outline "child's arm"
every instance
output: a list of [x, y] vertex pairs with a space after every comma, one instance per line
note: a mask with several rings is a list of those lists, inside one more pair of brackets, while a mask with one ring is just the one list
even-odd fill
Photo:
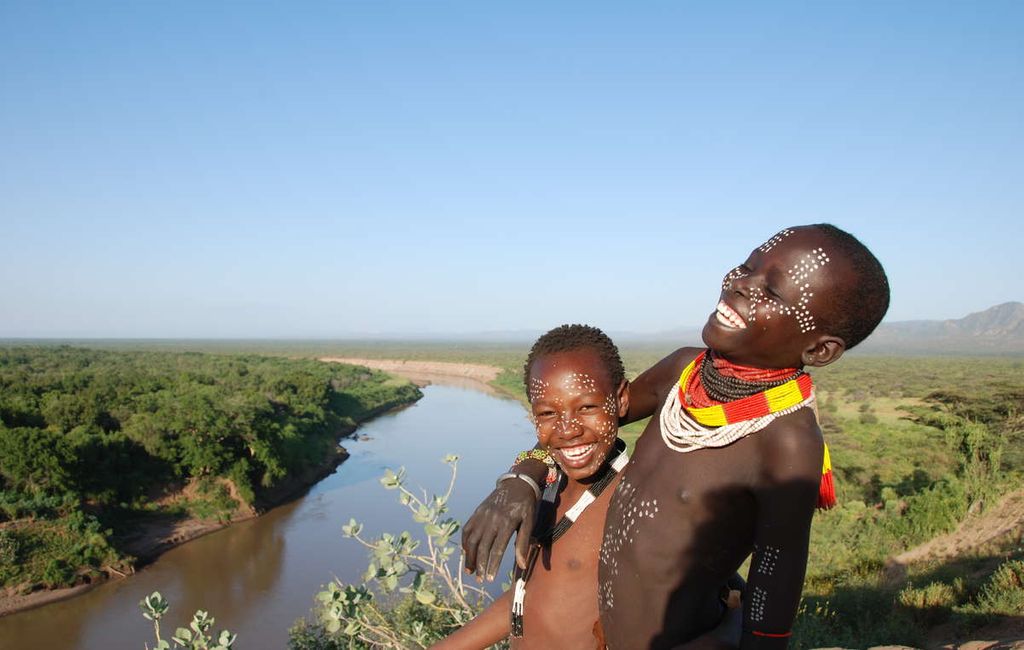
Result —
[[754, 491], [757, 503], [754, 548], [744, 599], [743, 634], [740, 648], [786, 648], [801, 594], [806, 568], [811, 521], [815, 508], [821, 474], [823, 446], [819, 430], [804, 416], [797, 420], [795, 426], [767, 429], [761, 434], [762, 476]]
[[675, 385], [684, 367], [702, 350], [698, 348], [680, 348], [668, 355], [630, 382], [630, 400], [628, 414], [619, 421], [621, 426], [653, 415], [662, 406], [669, 388]]
[[511, 632], [511, 592], [507, 591], [497, 599], [481, 613], [464, 626], [439, 642], [431, 646], [431, 650], [482, 650], [491, 646], [508, 637]]
[[[500, 482], [476, 509], [463, 528], [462, 543], [465, 559], [465, 570], [469, 573], [476, 573], [479, 579], [493, 580], [497, 574], [503, 555], [514, 531], [516, 535], [515, 555], [518, 565], [524, 567], [539, 497], [529, 482], [518, 478], [509, 478]], [[547, 465], [539, 460], [527, 459], [511, 468], [511, 473], [521, 473], [532, 479], [539, 489], [543, 488], [548, 471]]]

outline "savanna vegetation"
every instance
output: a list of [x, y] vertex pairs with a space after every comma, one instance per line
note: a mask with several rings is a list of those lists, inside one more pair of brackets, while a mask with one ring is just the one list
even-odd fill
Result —
[[0, 585], [24, 590], [65, 586], [96, 577], [104, 570], [129, 571], [134, 563], [125, 540], [152, 520], [197, 518], [228, 519], [241, 508], [261, 508], [312, 479], [310, 471], [332, 467], [340, 460], [336, 439], [373, 414], [419, 399], [421, 392], [411, 384], [365, 368], [303, 360], [244, 355], [228, 356], [194, 353], [104, 351], [52, 346], [0, 348]]

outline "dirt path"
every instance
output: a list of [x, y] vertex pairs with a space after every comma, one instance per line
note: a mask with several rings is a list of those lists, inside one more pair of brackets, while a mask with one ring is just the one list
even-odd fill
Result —
[[421, 361], [390, 359], [372, 359], [337, 357], [323, 357], [319, 361], [353, 364], [379, 370], [403, 377], [419, 385], [428, 385], [432, 383], [456, 385], [483, 391], [492, 394], [497, 393], [490, 384], [501, 372], [501, 368], [482, 364], [429, 361]]
[[[954, 558], [985, 547], [1024, 530], [1024, 490], [1017, 490], [1004, 496], [995, 507], [982, 514], [968, 516], [955, 531], [936, 537], [889, 560], [886, 572], [890, 580], [897, 581], [905, 577], [908, 565], [927, 560]], [[927, 646], [949, 650], [1024, 650], [1024, 618], [1013, 617], [995, 622], [971, 633], [977, 640], [953, 642], [943, 641], [942, 637], [955, 638], [955, 632], [941, 627], [933, 630], [933, 638]]]
[[932, 539], [927, 542], [893, 557], [890, 561], [891, 566], [904, 566], [927, 559], [941, 559], [959, 556], [969, 551], [986, 545], [1010, 534], [1015, 531], [1021, 531], [1024, 526], [1024, 488], [1010, 493], [1004, 496], [997, 505], [981, 515], [967, 517], [955, 531]]

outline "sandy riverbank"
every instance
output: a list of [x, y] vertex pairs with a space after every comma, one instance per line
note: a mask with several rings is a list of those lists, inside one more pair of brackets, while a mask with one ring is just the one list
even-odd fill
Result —
[[323, 357], [319, 361], [359, 365], [393, 374], [407, 379], [420, 386], [428, 385], [433, 383], [463, 387], [482, 391], [492, 395], [501, 393], [490, 384], [501, 373], [501, 368], [480, 364], [433, 361], [423, 361], [392, 359], [374, 359], [339, 357]]

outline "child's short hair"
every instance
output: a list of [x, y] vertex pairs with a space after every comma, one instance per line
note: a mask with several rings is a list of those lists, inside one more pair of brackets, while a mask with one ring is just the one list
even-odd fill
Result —
[[833, 321], [824, 324], [828, 333], [842, 338], [849, 350], [864, 340], [882, 320], [889, 306], [890, 290], [888, 279], [882, 265], [866, 246], [851, 234], [831, 224], [822, 223], [811, 225], [832, 240], [838, 254], [848, 260], [859, 280], [852, 286], [839, 289]]
[[614, 387], [617, 388], [625, 376], [624, 368], [618, 349], [611, 339], [598, 328], [580, 324], [565, 324], [551, 330], [539, 337], [532, 347], [524, 365], [524, 381], [528, 386], [531, 367], [537, 358], [552, 353], [566, 352], [585, 348], [594, 350], [600, 356], [602, 363], [609, 374]]

